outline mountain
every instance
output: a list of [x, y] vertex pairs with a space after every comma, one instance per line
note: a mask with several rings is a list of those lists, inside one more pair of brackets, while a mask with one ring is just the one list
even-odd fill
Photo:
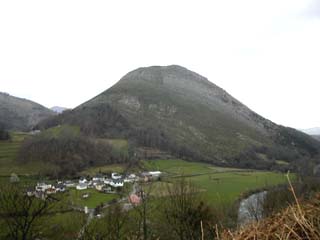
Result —
[[41, 105], [37, 103], [33, 102], [29, 100], [16, 97], [9, 95], [10, 94], [0, 92], [0, 125], [9, 130], [14, 130], [25, 131], [29, 130], [34, 126], [40, 121], [51, 116], [55, 115], [55, 113]]
[[68, 110], [68, 108], [57, 106], [53, 106], [55, 107], [52, 107], [49, 109], [55, 112], [60, 114], [61, 113], [65, 111], [66, 110]]
[[316, 127], [312, 128], [306, 129], [301, 129], [301, 131], [307, 134], [312, 135], [320, 135], [320, 127]]
[[172, 66], [155, 66], [137, 69], [127, 74], [117, 83], [109, 89], [74, 109], [63, 113], [40, 123], [38, 128], [47, 128], [63, 124], [77, 125], [85, 135], [103, 138], [127, 138], [136, 147], [149, 147], [168, 152], [177, 157], [226, 165], [260, 168], [269, 168], [276, 163], [285, 161], [289, 162], [318, 154], [320, 146], [318, 142], [307, 135], [293, 129], [280, 126], [258, 115], [221, 88], [217, 86], [204, 77], [183, 67], [174, 65]]

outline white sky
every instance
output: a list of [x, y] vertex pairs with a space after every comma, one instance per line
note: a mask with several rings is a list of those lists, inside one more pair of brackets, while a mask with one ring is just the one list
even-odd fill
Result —
[[201, 1], [176, 0], [80, 1], [55, 0], [51, 1], [11, 1], [0, 1], [0, 90], [16, 96], [27, 98], [49, 107], [58, 105], [72, 108], [91, 98], [110, 87], [129, 71], [142, 66], [178, 64], [197, 72], [226, 90], [236, 98], [261, 115], [279, 124], [299, 128], [308, 128], [320, 125], [319, 97], [320, 81], [320, 0], [215, 0]]

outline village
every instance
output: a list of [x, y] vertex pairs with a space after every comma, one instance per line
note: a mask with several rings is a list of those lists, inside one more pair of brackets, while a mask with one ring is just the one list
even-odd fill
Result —
[[88, 198], [89, 194], [84, 190], [91, 189], [95, 190], [98, 192], [108, 194], [113, 194], [121, 191], [125, 184], [134, 184], [133, 190], [128, 197], [129, 203], [138, 204], [140, 200], [136, 193], [137, 185], [139, 183], [144, 183], [159, 180], [163, 172], [157, 171], [148, 171], [146, 172], [142, 172], [138, 174], [134, 173], [125, 174], [121, 174], [114, 172], [110, 174], [105, 174], [99, 173], [92, 177], [81, 177], [76, 180], [70, 180], [50, 182], [37, 182], [36, 186], [27, 188], [26, 194], [31, 197], [32, 196], [43, 199], [45, 199], [50, 195], [67, 192], [70, 188], [81, 193], [83, 198]]

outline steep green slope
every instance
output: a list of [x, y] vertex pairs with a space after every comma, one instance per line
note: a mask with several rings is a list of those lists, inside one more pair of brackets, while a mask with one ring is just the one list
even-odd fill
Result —
[[24, 99], [15, 97], [5, 93], [0, 93], [0, 126], [2, 126], [6, 129], [13, 130], [25, 131], [29, 130], [40, 121], [48, 117], [55, 115], [55, 113], [41, 105], [31, 101]]
[[87, 134], [102, 137], [125, 137], [130, 139], [138, 145], [159, 148], [180, 157], [221, 164], [263, 168], [269, 167], [278, 160], [292, 161], [300, 157], [310, 156], [317, 154], [320, 144], [306, 135], [293, 130], [279, 126], [253, 112], [225, 91], [201, 76], [180, 66], [169, 66], [165, 67], [155, 66], [146, 68], [140, 68], [127, 74], [115, 85], [91, 100], [74, 109], [42, 123], [38, 126], [44, 128], [51, 127], [58, 124], [66, 123], [79, 125], [81, 130]]

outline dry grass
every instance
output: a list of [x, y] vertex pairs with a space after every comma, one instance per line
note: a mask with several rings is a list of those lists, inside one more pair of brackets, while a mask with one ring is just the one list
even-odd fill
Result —
[[224, 240], [295, 240], [316, 240], [320, 239], [320, 194], [316, 195], [314, 199], [307, 202], [300, 203], [296, 196], [289, 179], [288, 179], [291, 189], [296, 201], [296, 203], [283, 211], [269, 218], [245, 227], [234, 233], [227, 231], [224, 232], [219, 239]]

